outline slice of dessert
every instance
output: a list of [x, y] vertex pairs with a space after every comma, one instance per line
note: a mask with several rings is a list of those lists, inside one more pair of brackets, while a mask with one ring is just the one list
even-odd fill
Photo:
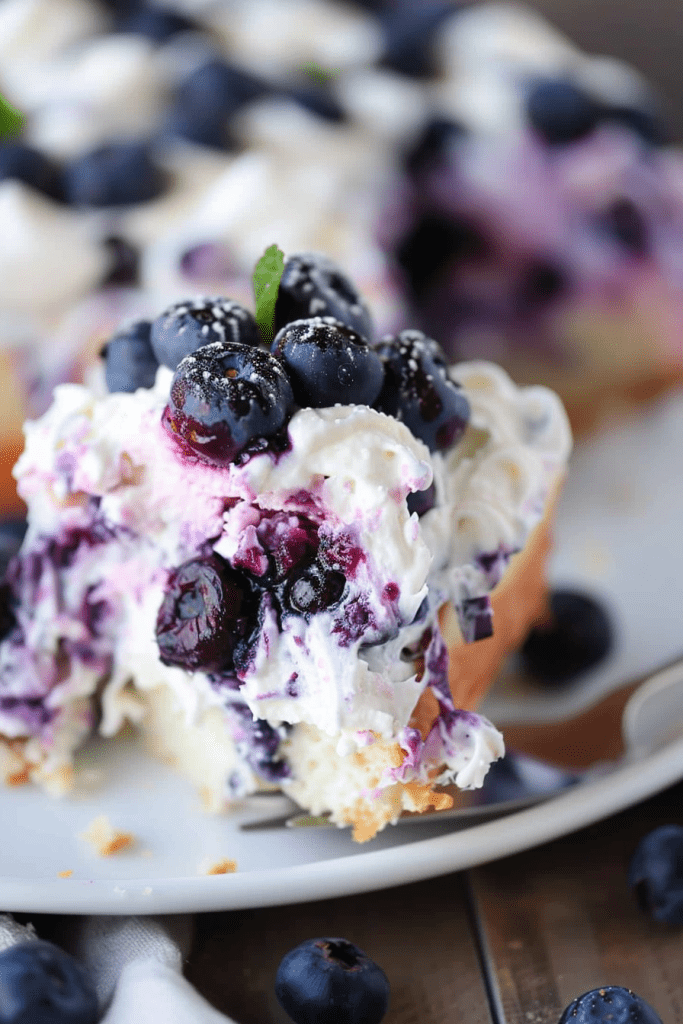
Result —
[[543, 611], [549, 518], [572, 441], [560, 400], [544, 388], [519, 389], [499, 368], [483, 362], [447, 367], [438, 343], [413, 330], [373, 343], [370, 315], [352, 283], [327, 258], [306, 254], [287, 260], [274, 311], [275, 337], [268, 351], [252, 313], [229, 299], [194, 300], [174, 305], [151, 324], [138, 322], [111, 339], [105, 354], [105, 377], [113, 391], [77, 385], [59, 386], [47, 414], [26, 426], [26, 448], [14, 471], [29, 512], [29, 531], [5, 581], [0, 656], [0, 717], [7, 778], [30, 777], [50, 787], [69, 787], [72, 754], [93, 728], [113, 737], [127, 718], [138, 722], [157, 751], [172, 756], [217, 808], [264, 785], [278, 785], [304, 807], [353, 827], [356, 839], [365, 839], [406, 810], [448, 806], [452, 798], [435, 788], [444, 783], [476, 788], [504, 747], [497, 729], [474, 711], [504, 654], [515, 646]]

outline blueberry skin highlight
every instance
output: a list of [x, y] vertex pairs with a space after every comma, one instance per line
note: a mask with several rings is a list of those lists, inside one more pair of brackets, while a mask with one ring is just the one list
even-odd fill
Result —
[[275, 994], [280, 1004], [296, 1024], [379, 1024], [387, 1011], [389, 1000], [389, 983], [382, 969], [350, 941], [338, 938], [320, 938], [305, 941], [285, 955], [276, 971]]
[[569, 682], [600, 662], [609, 654], [614, 642], [614, 631], [610, 617], [604, 607], [590, 595], [568, 590], [559, 589], [552, 592], [550, 598], [550, 616], [547, 623], [543, 623], [533, 629], [521, 649], [520, 654], [526, 670], [540, 682], [558, 684]]
[[84, 968], [72, 956], [50, 943], [42, 940], [19, 943], [0, 954], [0, 1021], [4, 1024], [95, 1024], [99, 1017], [97, 997], [93, 984]]
[[181, 360], [171, 385], [169, 401], [163, 419], [166, 430], [197, 458], [215, 466], [225, 466], [234, 461], [254, 443], [261, 447], [283, 429], [289, 417], [294, 401], [290, 382], [280, 361], [264, 350], [237, 343], [213, 342]]
[[317, 253], [302, 253], [292, 255], [287, 259], [279, 285], [275, 311], [275, 332], [296, 320], [331, 316], [356, 331], [368, 341], [372, 339], [373, 329], [371, 316], [356, 287], [337, 265], [325, 255]]
[[152, 347], [158, 362], [175, 371], [183, 357], [212, 342], [231, 342], [257, 347], [260, 343], [260, 335], [253, 314], [234, 300], [224, 298], [202, 299], [180, 301], [169, 307], [152, 323], [150, 337]]
[[382, 360], [358, 332], [331, 317], [316, 317], [291, 322], [277, 333], [272, 345], [272, 352], [281, 359], [288, 372], [296, 401], [303, 407], [322, 408], [342, 404], [372, 405], [382, 389], [384, 374]]
[[109, 392], [133, 392], [140, 388], [150, 388], [154, 385], [158, 363], [151, 346], [150, 339], [151, 324], [147, 321], [138, 321], [126, 329], [115, 334], [105, 347], [103, 353], [105, 364], [105, 379]]
[[683, 926], [683, 827], [673, 824], [659, 827], [645, 836], [638, 845], [630, 863], [628, 881], [642, 910], [658, 922], [673, 925]]
[[558, 1024], [662, 1024], [661, 1019], [651, 1006], [630, 990], [619, 986], [607, 986], [592, 990], [576, 998], [563, 1012]]

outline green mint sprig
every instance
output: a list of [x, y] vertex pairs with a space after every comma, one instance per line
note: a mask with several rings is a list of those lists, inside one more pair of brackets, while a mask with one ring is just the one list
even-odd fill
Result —
[[24, 121], [24, 117], [14, 108], [0, 94], [0, 139], [13, 137], [19, 134], [23, 126]]
[[264, 344], [269, 346], [274, 336], [274, 324], [275, 308], [280, 280], [284, 270], [284, 253], [274, 244], [267, 248], [256, 264], [252, 278], [255, 301], [255, 318]]

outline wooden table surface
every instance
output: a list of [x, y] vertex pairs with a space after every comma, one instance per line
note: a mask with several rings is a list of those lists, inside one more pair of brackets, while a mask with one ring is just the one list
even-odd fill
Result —
[[341, 936], [355, 942], [383, 967], [391, 984], [391, 1003], [384, 1024], [556, 1024], [563, 1008], [577, 995], [592, 988], [613, 984], [628, 986], [652, 1004], [666, 1024], [683, 1022], [683, 930], [656, 925], [641, 913], [626, 885], [629, 858], [640, 837], [659, 824], [683, 821], [683, 782], [647, 802], [571, 836], [475, 870], [369, 894], [293, 906], [199, 915], [194, 943], [185, 974], [215, 1006], [240, 1024], [287, 1024], [290, 1020], [274, 999], [274, 976], [282, 955], [306, 938]]

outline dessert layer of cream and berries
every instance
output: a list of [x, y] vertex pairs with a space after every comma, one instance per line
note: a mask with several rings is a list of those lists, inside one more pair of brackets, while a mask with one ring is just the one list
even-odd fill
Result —
[[263, 348], [252, 314], [228, 299], [176, 303], [155, 321], [126, 327], [107, 347], [105, 377], [112, 391], [72, 384], [59, 386], [47, 414], [26, 426], [26, 447], [14, 472], [30, 513], [27, 538], [9, 570], [3, 592], [3, 641], [0, 647], [0, 717], [6, 777], [25, 773], [51, 787], [69, 785], [72, 753], [93, 729], [113, 737], [128, 717], [141, 723], [157, 748], [174, 757], [218, 805], [275, 783], [305, 807], [354, 826], [363, 839], [402, 813], [450, 801], [434, 785], [480, 786], [490, 762], [503, 754], [502, 736], [484, 717], [458, 707], [440, 612], [450, 601], [461, 625], [455, 644], [476, 643], [495, 629], [489, 596], [542, 518], [565, 469], [571, 437], [560, 401], [544, 388], [519, 389], [491, 363], [471, 363], [447, 368], [437, 344], [416, 330], [368, 344], [368, 313], [350, 283], [323, 258], [304, 256], [289, 259], [280, 287], [272, 349]]

